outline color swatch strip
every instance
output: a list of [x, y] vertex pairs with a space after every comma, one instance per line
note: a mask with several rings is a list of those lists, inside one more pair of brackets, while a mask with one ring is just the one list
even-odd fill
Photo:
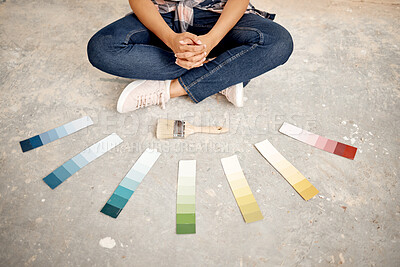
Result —
[[251, 190], [248, 184], [236, 155], [229, 157], [221, 159], [224, 171], [226, 175], [232, 191], [246, 223], [262, 220], [263, 216]]
[[308, 200], [315, 196], [319, 192], [299, 171], [277, 151], [273, 145], [267, 140], [262, 141], [262, 142], [255, 144], [257, 149], [271, 165], [275, 168], [304, 199]]
[[68, 123], [43, 133], [22, 141], [20, 141], [20, 145], [23, 152], [27, 152], [28, 151], [44, 145], [61, 138], [76, 132], [93, 124], [93, 122], [91, 118], [87, 116], [81, 118]]
[[356, 147], [351, 146], [320, 136], [302, 129], [298, 127], [288, 123], [284, 122], [282, 126], [281, 126], [279, 130], [280, 132], [297, 140], [301, 141], [310, 145], [331, 153], [353, 160], [355, 156], [357, 149]]
[[176, 227], [176, 234], [191, 234], [196, 233], [195, 216], [195, 193], [196, 171], [196, 160], [180, 160], [179, 163], [178, 179], [177, 202]]
[[69, 160], [55, 170], [42, 180], [52, 189], [57, 187], [76, 172], [89, 163], [121, 143], [123, 140], [116, 134], [114, 133], [96, 143], [83, 151], [79, 154]]
[[127, 174], [120, 183], [101, 211], [103, 213], [113, 218], [117, 218], [120, 213], [132, 195], [136, 190], [143, 179], [152, 167], [159, 157], [161, 153], [156, 150], [151, 149], [147, 148], [144, 153], [140, 156], [136, 162]]

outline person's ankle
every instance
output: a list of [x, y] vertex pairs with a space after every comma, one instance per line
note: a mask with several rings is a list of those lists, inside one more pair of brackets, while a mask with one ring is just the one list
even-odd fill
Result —
[[187, 95], [186, 91], [183, 88], [180, 84], [178, 80], [179, 79], [175, 79], [171, 81], [170, 88], [170, 98], [173, 98], [178, 97], [183, 95]]

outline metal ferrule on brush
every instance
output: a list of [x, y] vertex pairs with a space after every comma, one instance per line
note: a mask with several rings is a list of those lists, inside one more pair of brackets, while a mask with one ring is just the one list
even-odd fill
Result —
[[173, 138], [184, 138], [185, 130], [185, 121], [177, 120], [175, 120], [174, 125]]

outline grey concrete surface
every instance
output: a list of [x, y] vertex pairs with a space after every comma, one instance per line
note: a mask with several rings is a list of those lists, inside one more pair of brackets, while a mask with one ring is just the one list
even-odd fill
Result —
[[[0, 266], [322, 266], [400, 266], [399, 152], [400, 2], [396, 0], [380, 1], [298, 1], [292, 0], [254, 1], [257, 7], [278, 14], [276, 21], [286, 27], [292, 34], [295, 41], [295, 51], [287, 64], [253, 80], [246, 89], [245, 107], [237, 110], [221, 96], [214, 96], [197, 105], [184, 98], [169, 101], [166, 111], [153, 107], [124, 115], [116, 113], [116, 101], [120, 92], [130, 81], [105, 74], [93, 68], [86, 58], [86, 42], [96, 30], [129, 12], [128, 0], [53, 1], [2, 0], [0, 4], [0, 171]], [[182, 236], [175, 235], [175, 212], [177, 164], [180, 159], [197, 159], [197, 234]], [[148, 147], [158, 148], [163, 154], [115, 221], [98, 212], [136, 159]], [[53, 192], [43, 183], [42, 178], [73, 156], [112, 132], [116, 132], [124, 139], [124, 143], [82, 169]], [[265, 220], [247, 225], [243, 220], [223, 172], [219, 158], [237, 154]], [[306, 203], [254, 148], [253, 144], [266, 138], [320, 190], [320, 194]], [[231, 133], [221, 136], [194, 135], [186, 140], [158, 141], [154, 134], [156, 118], [184, 118], [195, 124], [223, 124], [231, 128]], [[359, 150], [354, 161], [319, 150], [279, 134], [277, 130], [284, 120], [324, 136], [356, 146]], [[53, 128], [84, 115], [92, 116], [95, 126], [27, 153], [21, 152], [18, 141]]]

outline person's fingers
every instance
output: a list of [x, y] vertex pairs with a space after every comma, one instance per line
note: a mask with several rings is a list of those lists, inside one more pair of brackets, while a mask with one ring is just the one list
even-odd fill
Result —
[[182, 45], [189, 45], [196, 44], [189, 38], [185, 38], [181, 40], [178, 42]]
[[203, 62], [207, 59], [205, 57], [206, 55], [205, 51], [204, 53], [202, 53], [199, 55], [198, 55], [191, 57], [185, 59], [193, 63]]
[[203, 66], [204, 62], [205, 61], [202, 61], [197, 63], [193, 65], [192, 64], [192, 68], [196, 68], [202, 66]]
[[189, 70], [190, 68], [191, 70], [191, 66], [192, 64], [185, 60], [183, 60], [178, 58], [175, 63], [181, 67]]
[[175, 56], [179, 58], [187, 59], [200, 55], [204, 55], [205, 57], [206, 53], [207, 52], [203, 52], [202, 51], [198, 52], [186, 52], [176, 53]]
[[181, 35], [179, 42], [182, 45], [200, 45], [201, 43], [201, 42], [198, 36], [188, 32], [186, 32]]
[[194, 63], [192, 62], [180, 59], [177, 59], [175, 63], [181, 67], [189, 70], [190, 69], [198, 67], [203, 65], [204, 64], [204, 60], [202, 60], [198, 62]]
[[193, 42], [194, 43], [198, 45], [202, 44], [202, 43], [198, 36], [189, 32], [185, 32], [184, 35], [187, 38], [191, 39]]
[[206, 50], [206, 46], [205, 44], [203, 45], [181, 45], [180, 47], [180, 51], [183, 52], [200, 52], [198, 53], [205, 52]]
[[204, 60], [202, 60], [198, 62], [195, 63], [180, 59], [177, 59], [175, 63], [179, 66], [183, 68], [188, 70], [202, 66], [203, 66], [204, 62]]

